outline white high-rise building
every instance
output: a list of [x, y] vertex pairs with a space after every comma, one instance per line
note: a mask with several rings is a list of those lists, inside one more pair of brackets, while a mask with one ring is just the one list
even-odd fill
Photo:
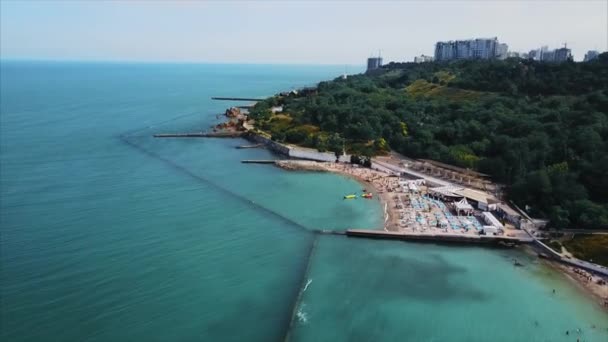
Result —
[[572, 59], [572, 57], [571, 50], [564, 46], [563, 48], [560, 48], [553, 50], [553, 55], [554, 53], [553, 60], [555, 62], [564, 62]]
[[528, 53], [529, 58], [537, 61], [552, 62], [563, 62], [572, 59], [571, 50], [566, 47], [555, 49], [550, 51], [546, 45], [540, 48], [541, 49], [532, 50]]
[[371, 57], [367, 59], [367, 71], [369, 71], [374, 70], [379, 68], [383, 65], [383, 61], [382, 57], [378, 56], [379, 57]]
[[431, 62], [435, 59], [431, 56], [427, 56], [423, 54], [420, 56], [418, 56], [414, 57], [414, 62], [416, 63], [420, 63]]
[[497, 47], [496, 56], [499, 59], [506, 59], [508, 56], [508, 45], [504, 43], [500, 43]]
[[541, 50], [541, 55], [540, 60], [542, 61], [551, 62], [555, 61], [555, 50], [548, 50], [547, 47], [543, 47]]
[[585, 54], [584, 61], [587, 62], [597, 58], [599, 55], [600, 54], [599, 51], [595, 50], [590, 50]]
[[528, 58], [533, 60], [540, 61], [541, 59], [541, 51], [540, 49], [537, 49], [529, 51], [528, 56]]
[[436, 42], [434, 58], [438, 61], [445, 61], [457, 59], [489, 59], [498, 58], [503, 55], [506, 57], [506, 51], [508, 48], [506, 44], [500, 44], [495, 36], [494, 38], [483, 38], [464, 40], [441, 42]]

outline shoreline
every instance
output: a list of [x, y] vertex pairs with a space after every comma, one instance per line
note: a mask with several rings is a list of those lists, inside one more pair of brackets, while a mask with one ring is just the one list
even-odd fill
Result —
[[[354, 180], [361, 184], [366, 190], [373, 193], [379, 199], [382, 209], [382, 227], [374, 227], [376, 230], [381, 228], [387, 231], [398, 231], [398, 220], [389, 209], [396, 205], [395, 201], [390, 197], [391, 192], [387, 192], [384, 186], [375, 182], [384, 177], [389, 177], [388, 174], [378, 171], [361, 167], [356, 167], [351, 164], [334, 163], [298, 160], [283, 160], [275, 162], [275, 165], [285, 170], [296, 171], [305, 171], [330, 172], [345, 176]], [[361, 176], [353, 170], [359, 170], [357, 171], [365, 174]]]
[[[390, 184], [386, 180], [390, 175], [380, 171], [354, 166], [350, 164], [323, 162], [300, 160], [281, 160], [275, 162], [275, 165], [285, 170], [297, 171], [330, 172], [345, 176], [357, 181], [367, 189], [376, 194], [382, 206], [382, 210], [383, 230], [390, 232], [399, 232], [399, 223], [392, 210], [396, 204], [391, 195], [393, 192], [386, 191]], [[554, 260], [540, 258], [533, 247], [524, 247], [519, 249], [525, 253], [533, 253], [535, 257], [539, 259], [542, 264], [559, 272], [585, 295], [602, 308], [604, 312], [608, 313], [608, 285], [601, 285], [594, 282], [602, 277], [591, 276], [588, 272], [569, 266], [560, 263]], [[587, 280], [590, 275], [592, 280]], [[384, 182], [379, 180], [384, 178]]]
[[[538, 253], [536, 248], [531, 246], [526, 246], [520, 249], [523, 252], [539, 260], [540, 264], [557, 272], [568, 282], [577, 288], [582, 293], [596, 304], [600, 309], [606, 313], [608, 313], [608, 300], [608, 285], [600, 285], [594, 282], [598, 279], [604, 279], [598, 276], [594, 276], [585, 271], [566, 265], [555, 260], [538, 257]], [[592, 277], [592, 281], [587, 280], [588, 275]]]
[[599, 276], [591, 276], [592, 280], [587, 280], [590, 275], [586, 272], [575, 268], [571, 266], [568, 266], [552, 260], [543, 260], [542, 264], [555, 270], [562, 274], [566, 279], [594, 302], [606, 313], [608, 313], [608, 285], [600, 285], [594, 282]]

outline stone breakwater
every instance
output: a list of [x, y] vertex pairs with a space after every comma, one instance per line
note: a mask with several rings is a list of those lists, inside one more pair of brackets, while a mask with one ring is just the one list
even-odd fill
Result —
[[322, 171], [326, 172], [329, 171], [326, 166], [319, 162], [313, 161], [291, 160], [279, 160], [275, 161], [275, 165], [283, 169], [288, 170], [294, 171], [298, 170], [305, 171]]

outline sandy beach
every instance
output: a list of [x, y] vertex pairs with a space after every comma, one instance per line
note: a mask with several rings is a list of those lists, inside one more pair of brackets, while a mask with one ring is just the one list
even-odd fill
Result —
[[[317, 171], [332, 172], [348, 176], [358, 181], [363, 185], [365, 190], [371, 192], [378, 198], [382, 205], [383, 209], [383, 215], [384, 229], [388, 231], [399, 231], [399, 219], [392, 209], [397, 205], [395, 190], [399, 188], [398, 179], [386, 173], [350, 164], [294, 160], [282, 160], [275, 164], [283, 169], [290, 170]], [[373, 229], [378, 227], [369, 227]]]
[[607, 313], [608, 311], [608, 284], [605, 283], [601, 284], [597, 282], [602, 279], [598, 276], [595, 276], [586, 271], [554, 261], [545, 260], [545, 264], [546, 264], [562, 272], [565, 276], [585, 293], [591, 296], [593, 300], [597, 302]]
[[[350, 177], [360, 182], [366, 190], [372, 192], [382, 203], [384, 219], [384, 229], [388, 231], [406, 231], [411, 230], [420, 233], [428, 233], [441, 230], [436, 228], [418, 230], [410, 227], [404, 227], [400, 222], [399, 206], [402, 202], [399, 197], [407, 194], [400, 192], [398, 178], [383, 172], [350, 164], [295, 160], [282, 160], [275, 163], [283, 169], [290, 170], [332, 172]], [[544, 260], [545, 264], [562, 272], [567, 278], [578, 286], [582, 291], [591, 296], [601, 306], [608, 312], [608, 285], [597, 283], [601, 278], [592, 275], [585, 271], [550, 260]], [[427, 219], [432, 219], [432, 212], [438, 209], [433, 208], [421, 214]], [[460, 231], [453, 234], [466, 234], [471, 232]], [[453, 232], [444, 232], [448, 234]]]
[[[600, 306], [608, 313], [608, 284], [598, 284], [598, 280], [603, 279], [597, 275], [593, 275], [586, 271], [570, 266], [561, 263], [557, 261], [544, 258], [538, 260], [546, 266], [554, 269], [558, 271], [562, 274], [572, 283]], [[536, 249], [531, 246], [523, 246], [521, 250], [532, 256], [536, 256], [538, 253]]]
[[414, 188], [409, 188], [400, 182], [399, 178], [384, 171], [362, 167], [356, 165], [341, 163], [322, 162], [295, 160], [284, 160], [276, 162], [277, 166], [290, 170], [301, 170], [334, 172], [350, 177], [359, 181], [364, 185], [365, 189], [375, 194], [381, 202], [384, 210], [384, 229], [388, 231], [419, 235], [423, 234], [436, 235], [465, 236], [478, 237], [482, 224], [472, 215], [459, 216], [454, 214], [445, 203], [432, 199], [425, 195], [428, 189], [423, 185], [419, 185]]

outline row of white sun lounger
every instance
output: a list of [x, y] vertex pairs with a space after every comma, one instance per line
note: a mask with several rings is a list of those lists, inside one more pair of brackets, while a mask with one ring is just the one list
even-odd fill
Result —
[[[452, 214], [444, 203], [426, 196], [410, 195], [410, 207], [412, 208], [400, 210], [400, 218], [401, 226], [414, 227], [419, 227], [420, 230], [427, 230], [423, 227], [433, 227], [450, 228], [454, 230], [475, 230], [480, 231], [483, 227], [475, 217], [459, 216], [452, 215]], [[436, 207], [440, 211], [435, 211], [431, 214], [421, 214], [420, 211], [429, 211], [432, 207]], [[400, 197], [398, 199], [398, 208], [405, 208]]]

